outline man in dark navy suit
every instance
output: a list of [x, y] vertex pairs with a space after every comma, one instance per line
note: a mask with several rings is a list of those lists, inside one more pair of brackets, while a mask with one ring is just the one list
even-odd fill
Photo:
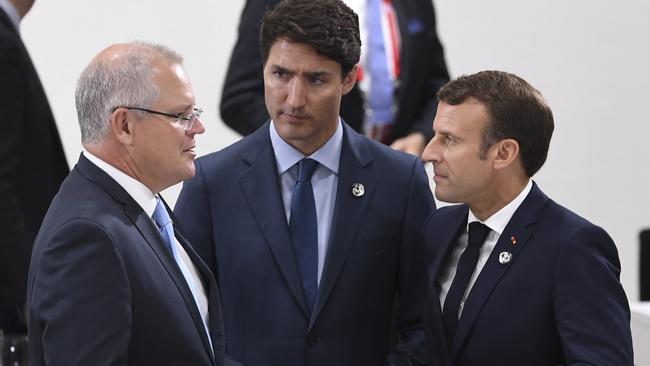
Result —
[[455, 79], [438, 92], [440, 102], [433, 126], [435, 136], [425, 149], [423, 157], [434, 164], [435, 196], [440, 200], [463, 204], [439, 209], [427, 222], [425, 232], [428, 268], [428, 299], [425, 312], [425, 322], [431, 366], [497, 365], [502, 366], [541, 365], [633, 365], [629, 305], [619, 280], [620, 264], [615, 244], [605, 231], [549, 199], [531, 179], [544, 163], [554, 127], [552, 112], [539, 92], [522, 79], [512, 74], [496, 71], [485, 71]]
[[[357, 15], [339, 0], [292, 0], [282, 2], [264, 17], [261, 34], [266, 106], [272, 120], [244, 139], [223, 150], [197, 159], [197, 175], [184, 185], [175, 210], [192, 243], [219, 280], [223, 306], [227, 353], [246, 366], [307, 366], [409, 365], [425, 362], [424, 339], [421, 316], [425, 292], [423, 259], [422, 224], [435, 207], [421, 159], [360, 136], [339, 117], [341, 98], [355, 85], [360, 48]], [[391, 342], [391, 334], [397, 329], [398, 342]]]
[[214, 277], [185, 239], [159, 192], [195, 174], [194, 157], [195, 135], [205, 132], [190, 82], [183, 68], [181, 56], [164, 46], [136, 42], [111, 46], [97, 55], [81, 75], [76, 92], [77, 107], [84, 151], [50, 206], [35, 242], [30, 268], [28, 289], [30, 361], [32, 366], [123, 365], [193, 365], [216, 366], [224, 364], [224, 337], [218, 291]]
[[0, 0], [0, 116], [1, 122], [0, 143], [0, 328], [6, 333], [27, 334], [26, 320], [24, 315], [29, 262], [33, 242], [50, 203], [69, 170], [57, 129], [45, 92], [19, 33], [19, 23], [33, 5], [33, 0]]

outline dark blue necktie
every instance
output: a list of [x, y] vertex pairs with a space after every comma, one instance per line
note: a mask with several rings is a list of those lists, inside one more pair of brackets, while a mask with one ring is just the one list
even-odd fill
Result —
[[307, 158], [305, 158], [299, 161], [299, 168], [298, 177], [292, 192], [290, 219], [290, 228], [295, 256], [297, 261], [299, 271], [302, 278], [302, 283], [310, 312], [313, 307], [316, 298], [317, 292], [318, 250], [317, 221], [315, 202], [311, 182], [311, 178], [318, 165], [317, 161]]
[[490, 228], [479, 222], [473, 222], [469, 224], [468, 246], [463, 252], [460, 258], [456, 269], [456, 273], [446, 297], [443, 308], [443, 321], [445, 328], [447, 339], [447, 345], [450, 348], [453, 341], [458, 323], [458, 318], [459, 310], [463, 295], [478, 261], [480, 249], [487, 235], [490, 231]]

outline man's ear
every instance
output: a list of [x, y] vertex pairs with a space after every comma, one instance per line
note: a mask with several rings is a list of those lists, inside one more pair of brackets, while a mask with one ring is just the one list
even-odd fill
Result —
[[357, 80], [358, 69], [358, 65], [355, 65], [344, 77], [342, 83], [343, 87], [342, 90], [342, 94], [344, 95], [350, 92], [354, 86]]
[[513, 139], [504, 139], [495, 144], [492, 148], [496, 148], [496, 156], [493, 163], [496, 170], [504, 169], [512, 165], [515, 161], [519, 159], [519, 151], [520, 153], [519, 145], [517, 141]]
[[119, 142], [124, 145], [130, 145], [133, 139], [132, 126], [131, 121], [132, 123], [133, 118], [131, 118], [126, 108], [118, 108], [111, 114], [110, 121], [110, 132], [115, 138]]

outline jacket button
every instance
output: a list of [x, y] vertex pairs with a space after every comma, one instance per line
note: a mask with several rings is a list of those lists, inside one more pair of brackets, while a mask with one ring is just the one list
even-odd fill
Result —
[[307, 343], [309, 346], [313, 346], [317, 344], [322, 339], [319, 339], [321, 338], [311, 334], [307, 336]]

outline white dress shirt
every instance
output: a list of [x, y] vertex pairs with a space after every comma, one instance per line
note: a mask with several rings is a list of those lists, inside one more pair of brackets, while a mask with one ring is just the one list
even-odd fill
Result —
[[[502, 233], [512, 217], [532, 188], [532, 180], [529, 180], [527, 184], [515, 199], [487, 219], [482, 223], [491, 229], [486, 238], [479, 252], [479, 258], [475, 269], [471, 276], [462, 298], [458, 314], [460, 319], [463, 308], [466, 299]], [[441, 309], [444, 308], [444, 302], [455, 276], [458, 263], [462, 254], [468, 245], [468, 236], [469, 224], [476, 221], [481, 222], [469, 209], [467, 224], [465, 230], [458, 239], [457, 244], [449, 255], [444, 270], [439, 275], [437, 280], [440, 290], [439, 297]]]

